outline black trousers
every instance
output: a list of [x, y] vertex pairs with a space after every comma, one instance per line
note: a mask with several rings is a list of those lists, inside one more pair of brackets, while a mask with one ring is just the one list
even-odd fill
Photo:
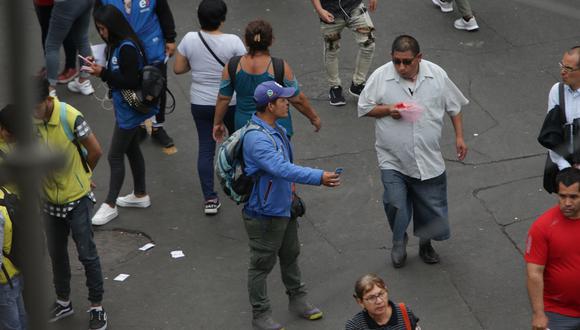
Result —
[[131, 129], [121, 129], [116, 122], [114, 130], [108, 157], [110, 168], [110, 178], [109, 191], [105, 202], [109, 204], [114, 204], [120, 192], [125, 176], [125, 167], [124, 156], [127, 155], [132, 172], [134, 184], [133, 192], [137, 195], [146, 193], [145, 176], [145, 162], [140, 147], [140, 143], [138, 135], [139, 126]]

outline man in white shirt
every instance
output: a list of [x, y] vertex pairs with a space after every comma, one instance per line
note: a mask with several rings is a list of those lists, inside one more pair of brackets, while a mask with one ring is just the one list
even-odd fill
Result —
[[[392, 47], [392, 61], [380, 67], [370, 76], [358, 102], [358, 117], [366, 116], [375, 118], [376, 149], [384, 188], [383, 203], [390, 227], [393, 232], [393, 246], [391, 258], [395, 268], [403, 267], [406, 259], [407, 229], [412, 217], [414, 224], [414, 235], [420, 238], [420, 246], [419, 255], [424, 262], [431, 264], [439, 262], [439, 257], [431, 245], [431, 240], [447, 240], [450, 236], [448, 216], [445, 165], [440, 148], [440, 141], [444, 113], [449, 114], [455, 130], [457, 155], [459, 160], [463, 160], [468, 152], [463, 137], [461, 106], [468, 104], [468, 100], [448, 77], [445, 71], [436, 64], [423, 60], [417, 40], [411, 36], [401, 35], [394, 40]], [[423, 109], [420, 117], [415, 120], [409, 119], [404, 112], [409, 104]]]
[[[567, 123], [572, 123], [575, 119], [580, 118], [580, 46], [575, 46], [564, 53], [562, 60], [559, 62], [560, 72], [564, 86], [564, 98], [566, 119]], [[558, 165], [560, 171], [573, 165], [580, 168], [579, 163], [571, 164], [568, 160], [552, 150], [549, 150], [550, 157], [554, 163]], [[559, 104], [559, 83], [555, 83], [549, 92], [548, 107], [548, 112]]]

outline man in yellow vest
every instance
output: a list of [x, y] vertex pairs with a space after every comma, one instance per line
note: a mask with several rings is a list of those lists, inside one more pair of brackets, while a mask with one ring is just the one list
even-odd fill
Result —
[[57, 299], [51, 311], [49, 322], [53, 322], [74, 313], [70, 299], [70, 285], [71, 273], [67, 248], [69, 232], [75, 243], [80, 261], [84, 267], [86, 276], [86, 283], [89, 291], [90, 311], [89, 329], [105, 330], [107, 326], [107, 316], [101, 304], [103, 293], [103, 279], [99, 258], [94, 240], [90, 216], [95, 200], [91, 190], [91, 180], [92, 172], [102, 154], [102, 150], [98, 141], [80, 112], [71, 106], [48, 95], [48, 82], [44, 79], [39, 78], [35, 81], [36, 103], [34, 116], [35, 124], [43, 144], [50, 150], [63, 154], [65, 159], [65, 167], [49, 174], [43, 182], [44, 202], [44, 211], [46, 218], [46, 233], [49, 252], [52, 261], [53, 279]]
[[[7, 209], [5, 206], [0, 206], [0, 309], [0, 329], [13, 330], [22, 330], [26, 329], [26, 315], [24, 306], [22, 293], [23, 285], [21, 276], [19, 271], [7, 255], [10, 255], [12, 251], [13, 229], [13, 224]], [[15, 108], [11, 105], [4, 107], [0, 112], [0, 160], [10, 149], [10, 144], [12, 141], [12, 125], [14, 124]], [[0, 201], [4, 201], [8, 190], [4, 187], [0, 187]]]

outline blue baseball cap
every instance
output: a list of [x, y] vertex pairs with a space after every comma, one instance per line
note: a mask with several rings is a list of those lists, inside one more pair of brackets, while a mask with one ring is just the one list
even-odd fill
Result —
[[257, 106], [262, 106], [274, 101], [280, 97], [285, 98], [291, 97], [295, 94], [296, 90], [294, 87], [284, 87], [274, 81], [266, 81], [257, 86], [254, 92], [254, 100]]

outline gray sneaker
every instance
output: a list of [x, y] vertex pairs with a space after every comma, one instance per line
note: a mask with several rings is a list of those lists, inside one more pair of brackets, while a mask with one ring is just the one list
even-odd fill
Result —
[[305, 297], [301, 297], [299, 298], [291, 298], [289, 304], [289, 310], [299, 316], [308, 320], [316, 320], [321, 319], [323, 315], [322, 311], [312, 304], [307, 301]]
[[270, 314], [265, 314], [253, 319], [252, 322], [254, 329], [263, 330], [284, 330], [285, 328], [280, 324], [273, 319]]

